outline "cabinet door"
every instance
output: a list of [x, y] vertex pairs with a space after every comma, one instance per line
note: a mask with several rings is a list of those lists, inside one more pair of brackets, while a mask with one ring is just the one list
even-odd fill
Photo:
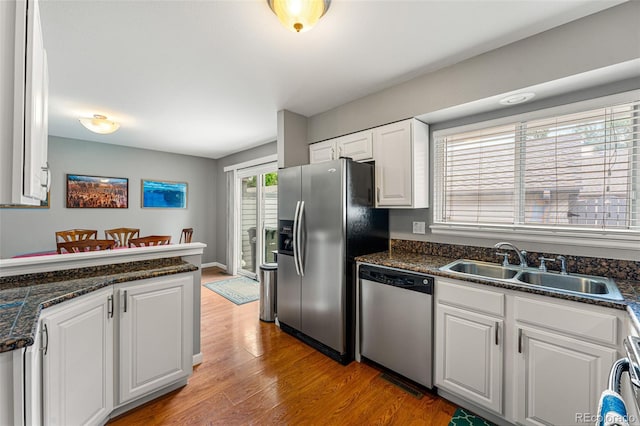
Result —
[[47, 158], [48, 134], [48, 73], [46, 53], [44, 49], [38, 2], [34, 0], [29, 0], [27, 28], [26, 71], [25, 88], [24, 111], [24, 179], [23, 196], [42, 200], [46, 199], [48, 182]]
[[325, 141], [316, 143], [309, 145], [310, 163], [311, 164], [334, 160], [336, 157], [335, 139]]
[[600, 394], [607, 386], [609, 368], [617, 358], [617, 350], [584, 342], [557, 334], [526, 328], [516, 328], [518, 348], [515, 361], [517, 377], [515, 400], [517, 404], [516, 420], [521, 424], [530, 425], [574, 425], [585, 424], [576, 416], [581, 413], [596, 414]]
[[100, 424], [107, 418], [113, 407], [113, 332], [112, 289], [92, 293], [65, 306], [50, 313], [44, 310], [42, 316], [43, 344], [43, 419], [45, 425], [65, 425]]
[[437, 303], [435, 342], [435, 371], [436, 385], [497, 413], [502, 413], [503, 351], [503, 320]]
[[337, 158], [342, 157], [347, 157], [351, 158], [355, 161], [362, 161], [371, 160], [373, 157], [373, 131], [369, 130], [349, 135], [343, 136], [337, 139], [336, 145], [337, 149]]
[[393, 206], [405, 206], [410, 207], [412, 203], [412, 153], [411, 120], [394, 123], [374, 129], [375, 178], [376, 188], [376, 207]]
[[119, 344], [120, 360], [119, 404], [159, 389], [191, 374], [192, 358], [192, 316], [191, 309], [193, 276], [189, 274], [164, 277], [141, 281], [139, 283], [122, 285], [119, 289]]

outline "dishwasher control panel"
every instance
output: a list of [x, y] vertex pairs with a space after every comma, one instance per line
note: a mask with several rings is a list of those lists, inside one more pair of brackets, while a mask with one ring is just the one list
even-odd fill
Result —
[[425, 275], [387, 268], [365, 265], [360, 265], [359, 278], [371, 281], [389, 285], [428, 294], [433, 294], [433, 285], [434, 281], [433, 277]]

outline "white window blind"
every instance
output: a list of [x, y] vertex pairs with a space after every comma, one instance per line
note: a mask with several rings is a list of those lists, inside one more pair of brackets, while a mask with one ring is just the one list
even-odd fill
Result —
[[459, 133], [447, 131], [445, 135], [435, 137], [435, 181], [434, 220], [435, 224], [497, 225], [528, 228], [639, 231], [640, 215], [637, 196], [640, 183], [639, 101], [542, 119], [524, 120]]

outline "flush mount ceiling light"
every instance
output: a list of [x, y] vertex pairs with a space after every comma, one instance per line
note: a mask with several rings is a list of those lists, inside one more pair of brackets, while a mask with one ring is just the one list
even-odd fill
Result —
[[331, 0], [266, 0], [269, 6], [278, 18], [284, 27], [294, 32], [304, 32], [310, 30], [326, 12], [330, 6]]
[[521, 93], [508, 96], [500, 100], [499, 103], [503, 105], [513, 105], [525, 102], [531, 99], [535, 96], [535, 93], [528, 92], [526, 93]]
[[96, 133], [101, 134], [110, 134], [114, 132], [120, 128], [120, 124], [112, 120], [108, 120], [106, 116], [98, 114], [94, 114], [92, 118], [80, 118], [79, 120], [82, 125], [89, 130]]

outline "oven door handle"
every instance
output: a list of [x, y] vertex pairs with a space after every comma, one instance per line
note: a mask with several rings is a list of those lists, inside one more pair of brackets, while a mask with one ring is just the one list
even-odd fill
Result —
[[617, 393], [620, 393], [621, 385], [621, 379], [624, 372], [629, 372], [630, 366], [630, 362], [628, 358], [621, 358], [614, 362], [612, 366], [609, 374], [608, 383], [608, 389]]

